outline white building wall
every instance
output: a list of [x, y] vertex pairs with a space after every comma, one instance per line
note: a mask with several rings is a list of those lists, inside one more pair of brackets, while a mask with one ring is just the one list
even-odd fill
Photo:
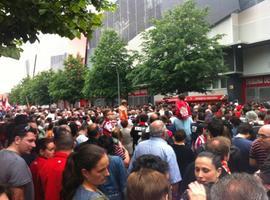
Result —
[[239, 38], [244, 42], [250, 43], [254, 43], [256, 42], [270, 39], [270, 0], [266, 0], [240, 13], [239, 14], [238, 18], [239, 24]]
[[224, 35], [220, 41], [219, 40], [220, 44], [225, 45], [230, 45], [234, 43], [233, 38], [233, 28], [232, 23], [233, 25], [233, 21], [232, 17], [228, 17], [228, 18], [223, 20], [223, 21], [212, 28], [208, 35], [209, 37], [213, 37], [218, 34], [224, 34]]

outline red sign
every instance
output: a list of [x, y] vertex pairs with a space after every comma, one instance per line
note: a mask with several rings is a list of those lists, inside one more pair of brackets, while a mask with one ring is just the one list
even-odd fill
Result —
[[147, 96], [148, 94], [148, 93], [147, 89], [140, 89], [142, 90], [137, 90], [131, 93], [129, 93], [129, 96]]
[[[226, 95], [205, 95], [203, 96], [187, 96], [185, 99], [185, 101], [189, 103], [204, 102], [219, 102], [228, 100]], [[163, 98], [163, 100], [155, 102], [157, 103], [161, 103], [165, 102], [169, 104], [173, 104], [177, 101], [179, 101], [178, 97], [165, 97], [167, 98]]]
[[246, 86], [249, 87], [260, 87], [269, 86], [270, 84], [270, 76], [258, 76], [260, 77], [246, 78]]
[[185, 101], [190, 102], [202, 102], [217, 101], [223, 101], [227, 99], [228, 98], [224, 95], [206, 95], [204, 96], [187, 96], [185, 99]]

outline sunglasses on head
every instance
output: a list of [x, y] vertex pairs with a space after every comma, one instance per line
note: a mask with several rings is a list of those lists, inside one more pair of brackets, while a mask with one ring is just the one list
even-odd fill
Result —
[[27, 132], [31, 132], [35, 134], [37, 134], [37, 132], [38, 132], [36, 128], [34, 128], [29, 125], [28, 125], [23, 129]]

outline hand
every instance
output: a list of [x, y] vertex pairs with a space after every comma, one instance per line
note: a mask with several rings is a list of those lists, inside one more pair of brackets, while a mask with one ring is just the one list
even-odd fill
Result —
[[196, 181], [194, 182], [193, 182], [189, 184], [188, 195], [190, 200], [206, 200], [206, 191], [204, 186]]

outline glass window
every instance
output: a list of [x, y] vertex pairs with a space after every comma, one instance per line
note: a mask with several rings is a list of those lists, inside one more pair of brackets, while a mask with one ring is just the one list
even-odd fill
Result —
[[213, 89], [218, 89], [219, 87], [219, 80], [214, 80], [213, 83]]
[[227, 81], [226, 77], [222, 78], [221, 79], [221, 88], [227, 88]]
[[255, 99], [256, 94], [254, 93], [256, 93], [255, 89], [257, 88], [247, 88], [246, 92], [247, 102], [252, 101], [256, 100]]
[[260, 97], [260, 102], [262, 102], [269, 101], [270, 99], [270, 88], [268, 87], [264, 87], [259, 89]]

